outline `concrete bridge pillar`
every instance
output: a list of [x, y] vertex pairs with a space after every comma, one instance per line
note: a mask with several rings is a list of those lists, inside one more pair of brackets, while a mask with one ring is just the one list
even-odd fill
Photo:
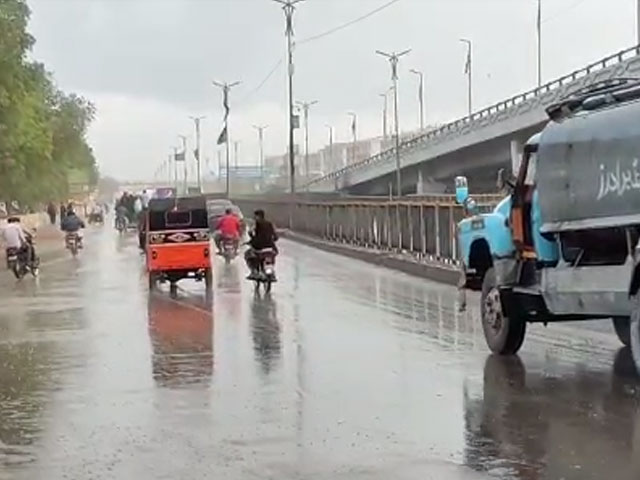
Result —
[[511, 164], [512, 172], [513, 176], [517, 176], [520, 166], [522, 160], [523, 148], [523, 144], [518, 140], [511, 140], [510, 146], [511, 160]]

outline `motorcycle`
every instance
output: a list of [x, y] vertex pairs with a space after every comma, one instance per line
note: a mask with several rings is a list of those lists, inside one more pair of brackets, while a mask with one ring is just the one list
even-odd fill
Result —
[[119, 233], [122, 234], [126, 231], [127, 227], [127, 221], [126, 217], [122, 216], [117, 216], [115, 222], [115, 226]]
[[39, 273], [39, 258], [34, 255], [30, 258], [33, 251], [35, 242], [32, 234], [25, 232], [26, 239], [29, 249], [23, 250], [16, 248], [7, 248], [6, 253], [7, 265], [8, 269], [12, 271], [16, 279], [20, 280], [29, 273], [31, 273], [33, 277], [37, 277]]
[[220, 254], [224, 257], [226, 263], [228, 264], [236, 257], [238, 253], [238, 249], [237, 242], [232, 238], [222, 238], [221, 246], [222, 246]]
[[264, 285], [265, 294], [271, 292], [272, 284], [276, 282], [275, 269], [275, 259], [276, 253], [273, 248], [267, 248], [265, 249], [257, 250], [256, 254], [258, 258], [256, 276], [254, 280], [256, 291], [260, 290], [260, 285]]
[[104, 214], [101, 212], [91, 212], [88, 217], [88, 223], [91, 224], [96, 224], [103, 225], [104, 221]]
[[81, 241], [80, 236], [76, 231], [71, 233], [67, 233], [65, 237], [65, 243], [66, 247], [71, 253], [73, 257], [76, 257], [81, 246]]

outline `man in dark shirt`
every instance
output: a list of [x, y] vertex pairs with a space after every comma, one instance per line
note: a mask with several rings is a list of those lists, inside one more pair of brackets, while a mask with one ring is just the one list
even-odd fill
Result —
[[265, 219], [265, 212], [262, 210], [256, 210], [254, 213], [255, 225], [253, 231], [249, 233], [250, 237], [249, 243], [250, 247], [245, 254], [245, 260], [251, 272], [248, 278], [253, 280], [258, 267], [258, 258], [256, 251], [268, 248], [274, 249], [275, 253], [278, 253], [276, 242], [278, 239], [274, 225], [269, 221]]

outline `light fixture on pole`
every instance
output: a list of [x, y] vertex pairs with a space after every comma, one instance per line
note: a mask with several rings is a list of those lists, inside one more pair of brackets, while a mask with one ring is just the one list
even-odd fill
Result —
[[309, 108], [319, 102], [314, 100], [310, 102], [305, 102], [299, 101], [295, 104], [302, 110], [303, 114], [304, 121], [305, 139], [305, 174], [308, 179], [310, 173], [309, 156], [309, 133], [308, 116]]
[[415, 69], [410, 69], [410, 72], [418, 76], [419, 78], [418, 92], [419, 114], [419, 120], [420, 130], [423, 131], [425, 126], [424, 123], [425, 119], [424, 114], [424, 76], [423, 72]]
[[348, 112], [348, 114], [351, 118], [352, 122], [351, 121], [352, 143], [352, 149], [351, 162], [352, 164], [356, 162], [356, 154], [357, 132], [357, 114], [353, 112]]
[[201, 141], [200, 124], [201, 120], [205, 119], [205, 116], [190, 116], [189, 118], [194, 121], [195, 132], [196, 142], [196, 147], [194, 151], [194, 155], [196, 162], [196, 169], [197, 187], [200, 193], [202, 193], [202, 185], [201, 158]]
[[465, 74], [467, 75], [468, 85], [468, 115], [471, 116], [472, 112], [472, 44], [471, 40], [465, 39], [459, 39], [462, 43], [466, 44], [467, 48], [467, 52], [465, 64]]
[[377, 49], [376, 53], [388, 59], [390, 63], [391, 68], [394, 96], [394, 112], [395, 134], [395, 146], [396, 168], [396, 187], [398, 196], [402, 196], [401, 166], [400, 161], [400, 151], [399, 126], [398, 103], [398, 79], [397, 68], [399, 60], [401, 57], [409, 53], [412, 49], [408, 49], [398, 53], [394, 52], [388, 53], [378, 50]]
[[295, 10], [295, 5], [304, 0], [272, 0], [281, 4], [285, 15], [286, 25], [285, 33], [287, 40], [288, 76], [288, 140], [289, 148], [288, 148], [290, 183], [290, 191], [292, 195], [295, 193], [295, 162], [294, 139], [294, 112], [293, 89], [293, 77], [294, 73], [293, 54], [293, 17]]
[[242, 82], [238, 81], [232, 83], [222, 82], [218, 82], [214, 80], [213, 84], [221, 89], [223, 94], [223, 106], [225, 111], [223, 123], [223, 129], [219, 135], [217, 142], [218, 145], [225, 144], [226, 150], [226, 197], [229, 198], [230, 194], [230, 154], [229, 131], [228, 127], [230, 111], [229, 94], [231, 89]]

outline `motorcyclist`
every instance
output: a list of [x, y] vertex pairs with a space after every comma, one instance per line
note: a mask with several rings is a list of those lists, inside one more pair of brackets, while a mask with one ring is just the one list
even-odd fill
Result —
[[62, 223], [61, 228], [67, 235], [72, 234], [76, 234], [78, 237], [78, 247], [83, 249], [83, 238], [81, 230], [85, 228], [85, 224], [76, 214], [72, 207], [68, 207], [66, 216]]
[[222, 252], [222, 241], [225, 239], [233, 239], [235, 249], [237, 249], [239, 245], [241, 227], [241, 223], [238, 217], [233, 212], [231, 208], [227, 208], [224, 215], [220, 219], [217, 224], [214, 234], [214, 241], [219, 252]]
[[28, 262], [31, 267], [37, 266], [38, 261], [33, 240], [33, 234], [24, 229], [20, 223], [20, 218], [15, 216], [9, 218], [6, 225], [2, 229], [0, 233], [7, 250], [12, 249], [18, 250], [18, 254], [22, 257], [24, 261]]
[[253, 230], [249, 232], [250, 238], [249, 243], [250, 247], [245, 253], [245, 260], [250, 270], [250, 274], [247, 278], [250, 280], [254, 280], [257, 274], [259, 257], [256, 252], [267, 248], [272, 248], [277, 256], [278, 250], [276, 246], [276, 242], [278, 238], [274, 225], [270, 221], [266, 220], [264, 210], [259, 209], [254, 212], [255, 225]]

